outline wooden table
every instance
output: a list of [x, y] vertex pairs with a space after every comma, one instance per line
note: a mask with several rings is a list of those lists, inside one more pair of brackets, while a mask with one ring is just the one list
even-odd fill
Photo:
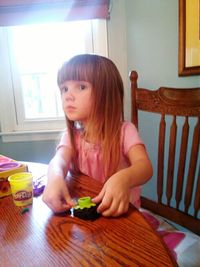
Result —
[[[77, 267], [82, 266], [107, 266], [111, 267], [122, 266], [177, 266], [161, 239], [154, 231], [145, 220], [140, 212], [131, 206], [127, 214], [119, 218], [107, 218], [101, 217], [95, 221], [86, 221], [67, 215], [60, 216], [53, 214], [51, 210], [43, 203], [41, 197], [34, 198], [33, 205], [29, 208], [29, 212], [22, 214], [22, 208], [14, 205], [11, 196], [0, 199], [0, 266], [5, 267], [42, 266], [40, 267], [53, 266], [59, 267], [62, 266], [73, 266]], [[85, 176], [81, 176], [78, 178], [73, 178], [70, 187], [74, 192], [74, 197], [89, 196], [95, 196], [102, 186], [95, 180]], [[46, 170], [46, 165], [31, 164], [29, 168], [36, 177], [45, 174]]]

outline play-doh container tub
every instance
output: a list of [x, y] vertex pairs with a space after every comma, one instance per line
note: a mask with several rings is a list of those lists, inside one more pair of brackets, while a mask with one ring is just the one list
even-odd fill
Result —
[[17, 173], [12, 175], [8, 177], [8, 181], [9, 181], [13, 198], [13, 200], [16, 206], [26, 206], [32, 204], [33, 198], [33, 177], [31, 173], [27, 172], [20, 172], [22, 173]]

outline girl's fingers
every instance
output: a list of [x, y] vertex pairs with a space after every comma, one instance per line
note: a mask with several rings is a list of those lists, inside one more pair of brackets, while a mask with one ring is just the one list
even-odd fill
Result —
[[127, 212], [128, 211], [129, 203], [120, 203], [119, 207], [118, 208], [115, 213], [112, 214], [113, 217], [116, 217], [121, 215]]
[[65, 196], [65, 202], [66, 200], [65, 206], [68, 206], [70, 209], [72, 207], [77, 203], [68, 195]]
[[101, 202], [104, 196], [105, 192], [104, 187], [97, 196], [92, 199], [93, 202], [97, 204]]
[[119, 216], [127, 212], [128, 211], [129, 203], [130, 202], [124, 202], [112, 201], [111, 205], [106, 209], [105, 208], [102, 212], [102, 215], [106, 217], [110, 216], [115, 217]]
[[101, 212], [103, 216], [105, 214], [103, 214], [105, 210], [107, 210], [111, 207], [113, 199], [110, 197], [109, 198], [105, 195], [103, 198], [102, 202], [101, 203], [98, 207], [97, 210], [100, 214]]
[[69, 210], [70, 207], [65, 203], [62, 203], [62, 201], [58, 200], [57, 201], [49, 202], [47, 204], [50, 209], [55, 213], [63, 212]]
[[68, 211], [71, 207], [75, 205], [75, 202], [71, 199], [69, 195], [68, 195], [64, 198], [55, 198], [57, 199], [52, 198], [44, 201], [51, 210], [55, 213], [63, 212]]

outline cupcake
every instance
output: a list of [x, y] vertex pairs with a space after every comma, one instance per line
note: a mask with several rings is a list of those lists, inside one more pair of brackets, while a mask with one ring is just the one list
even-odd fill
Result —
[[77, 200], [77, 204], [73, 207], [73, 215], [76, 217], [86, 220], [94, 220], [100, 217], [100, 213], [97, 212], [97, 206], [96, 204], [92, 202], [91, 197], [82, 197]]

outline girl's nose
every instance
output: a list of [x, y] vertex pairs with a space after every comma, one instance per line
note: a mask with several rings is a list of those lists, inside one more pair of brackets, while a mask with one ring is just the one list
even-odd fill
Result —
[[65, 100], [68, 101], [74, 101], [75, 98], [74, 95], [71, 90], [68, 90], [65, 94]]

